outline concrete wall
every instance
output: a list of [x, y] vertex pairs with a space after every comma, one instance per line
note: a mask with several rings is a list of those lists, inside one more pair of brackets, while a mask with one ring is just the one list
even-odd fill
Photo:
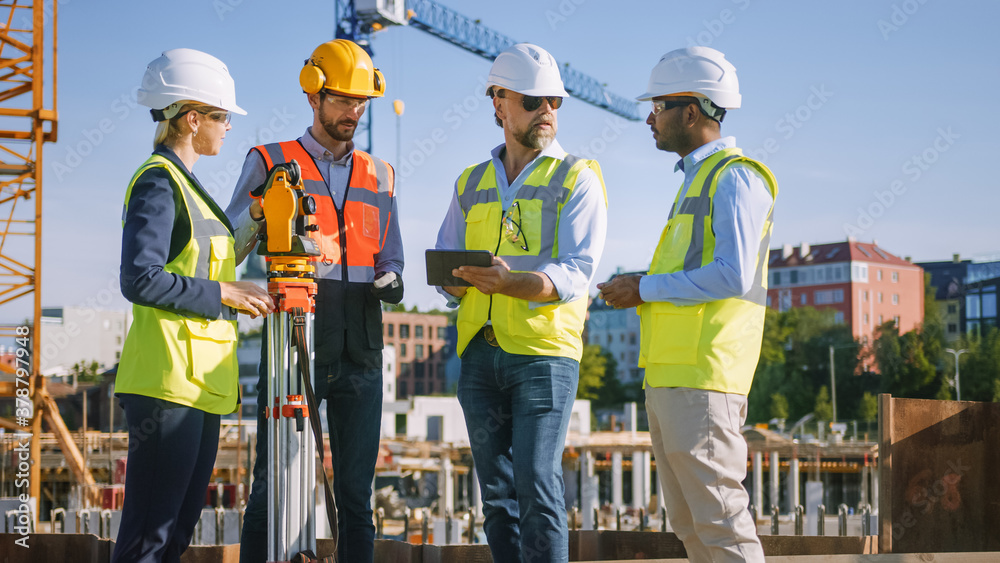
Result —
[[406, 435], [408, 439], [423, 440], [428, 440], [428, 423], [431, 417], [441, 416], [440, 435], [441, 441], [455, 443], [470, 443], [463, 413], [457, 397], [430, 397], [420, 396], [412, 398], [412, 406], [407, 414]]
[[80, 307], [43, 309], [43, 316], [40, 323], [40, 371], [48, 375], [65, 375], [78, 362], [90, 362], [96, 360], [103, 370], [114, 366], [117, 362], [123, 346], [127, 331], [132, 321], [131, 311], [102, 310]]

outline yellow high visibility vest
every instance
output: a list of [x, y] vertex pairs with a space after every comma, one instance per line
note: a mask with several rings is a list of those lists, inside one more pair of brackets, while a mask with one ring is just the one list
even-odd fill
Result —
[[[504, 237], [502, 206], [496, 180], [496, 172], [491, 160], [466, 168], [457, 182], [458, 199], [466, 220], [465, 250], [487, 250], [504, 259], [514, 272], [537, 271], [559, 258], [558, 225], [562, 207], [572, 194], [579, 173], [588, 168], [594, 171], [601, 183], [606, 206], [606, 191], [599, 164], [595, 161], [568, 155], [563, 159], [543, 157], [519, 190], [516, 198], [518, 222], [528, 250]], [[544, 305], [531, 309], [528, 301], [498, 294], [488, 296], [470, 287], [460, 303], [457, 322], [459, 356], [486, 321], [491, 320], [499, 345], [508, 353], [565, 357], [581, 360], [583, 347], [581, 337], [586, 315], [587, 300], [586, 296], [569, 303]]]
[[[237, 324], [228, 307], [223, 307], [224, 316], [232, 316], [232, 320], [195, 318], [156, 308], [133, 304], [133, 322], [126, 339], [120, 360], [115, 387], [116, 392], [137, 394], [166, 400], [216, 414], [230, 414], [236, 409], [238, 397]], [[235, 281], [235, 253], [232, 235], [197, 189], [173, 163], [160, 155], [153, 155], [139, 169], [132, 178], [125, 196], [125, 206], [127, 210], [133, 186], [142, 173], [152, 168], [164, 168], [172, 176], [174, 189], [181, 195], [191, 228], [191, 238], [180, 253], [165, 266], [164, 270], [178, 275], [220, 281]]]
[[[677, 306], [667, 302], [644, 303], [637, 309], [641, 319], [641, 338], [639, 367], [645, 367], [645, 385], [653, 387], [684, 387], [742, 394], [748, 394], [760, 353], [766, 304], [768, 247], [772, 229], [773, 202], [760, 238], [753, 286], [746, 295], [689, 306]], [[714, 259], [715, 239], [712, 221], [713, 201], [721, 172], [728, 165], [740, 163], [753, 167], [764, 177], [773, 198], [777, 196], [777, 183], [769, 169], [761, 163], [743, 156], [739, 148], [731, 148], [717, 152], [704, 161], [682, 201], [679, 192], [653, 258], [649, 273], [658, 274], [692, 270], [708, 265]]]

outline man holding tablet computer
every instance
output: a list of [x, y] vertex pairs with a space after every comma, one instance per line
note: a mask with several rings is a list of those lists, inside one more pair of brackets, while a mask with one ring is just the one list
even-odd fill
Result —
[[[568, 423], [576, 393], [589, 286], [603, 250], [606, 231], [606, 193], [598, 162], [568, 155], [556, 141], [557, 111], [566, 95], [555, 59], [543, 49], [531, 44], [516, 44], [498, 55], [490, 71], [486, 93], [493, 101], [496, 122], [503, 130], [505, 142], [492, 150], [490, 159], [466, 169], [457, 180], [454, 195], [438, 236], [436, 250], [465, 251], [454, 264], [465, 264], [442, 272], [453, 255], [428, 251], [428, 282], [441, 285], [451, 307], [458, 306], [458, 353], [463, 361], [457, 394], [464, 411], [484, 503], [485, 531], [495, 561], [568, 561], [568, 539], [561, 460]], [[452, 281], [437, 275], [453, 275]]]

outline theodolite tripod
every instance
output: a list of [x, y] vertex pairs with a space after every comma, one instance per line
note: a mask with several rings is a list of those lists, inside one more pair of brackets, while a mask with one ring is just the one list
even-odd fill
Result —
[[[268, 498], [268, 541], [267, 562], [274, 563], [316, 561], [316, 523], [315, 519], [316, 453], [320, 456], [320, 470], [324, 479], [327, 514], [335, 546], [338, 539], [337, 510], [329, 480], [323, 465], [324, 452], [322, 427], [318, 412], [318, 403], [312, 389], [313, 355], [313, 326], [316, 293], [315, 268], [311, 263], [320, 253], [316, 241], [307, 234], [318, 229], [312, 219], [316, 209], [315, 199], [304, 191], [299, 164], [295, 160], [273, 166], [265, 182], [250, 194], [260, 200], [265, 222], [257, 253], [266, 257], [268, 265], [268, 289], [277, 309], [267, 320], [267, 390], [263, 400], [266, 407]], [[307, 420], [314, 436], [312, 440], [305, 434]], [[335, 555], [322, 561], [336, 561]]]

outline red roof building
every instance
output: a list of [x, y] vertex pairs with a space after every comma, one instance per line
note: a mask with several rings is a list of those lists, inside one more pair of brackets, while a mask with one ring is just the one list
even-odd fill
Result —
[[834, 309], [837, 321], [849, 325], [855, 337], [865, 344], [870, 343], [875, 328], [884, 322], [895, 320], [902, 334], [922, 324], [924, 308], [924, 284], [922, 268], [877, 246], [877, 242], [863, 243], [850, 238], [846, 242], [812, 245], [804, 243], [796, 248], [786, 244], [783, 248], [770, 250], [768, 269], [769, 280], [767, 306], [783, 311], [794, 307], [811, 306], [818, 309]]

